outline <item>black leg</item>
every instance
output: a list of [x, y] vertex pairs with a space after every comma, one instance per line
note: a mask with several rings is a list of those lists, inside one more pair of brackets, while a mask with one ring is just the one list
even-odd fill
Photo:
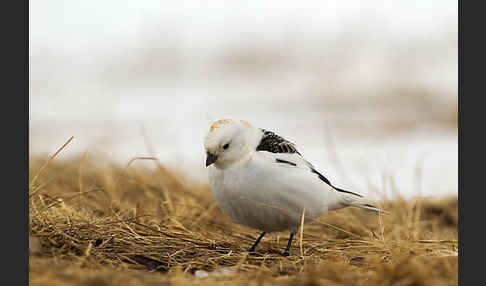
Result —
[[262, 232], [253, 245], [248, 251], [251, 252], [253, 252], [260, 241], [266, 233], [264, 232]]
[[294, 232], [291, 232], [290, 235], [287, 246], [285, 250], [282, 254], [284, 256], [289, 256], [289, 252], [293, 238], [295, 234]]

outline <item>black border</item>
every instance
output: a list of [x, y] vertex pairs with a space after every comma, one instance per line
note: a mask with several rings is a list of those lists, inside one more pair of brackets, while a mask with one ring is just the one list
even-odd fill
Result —
[[462, 31], [464, 26], [463, 23], [463, 12], [462, 1], [458, 0], [458, 5], [458, 254], [458, 285], [465, 285], [464, 264], [464, 258], [463, 227], [464, 219], [463, 215], [464, 209], [464, 199], [463, 192], [461, 187], [463, 183], [462, 172], [464, 164], [462, 155], [464, 148], [462, 137], [463, 127], [463, 117], [464, 111], [462, 99], [459, 94], [463, 93], [463, 85], [464, 79], [463, 68], [464, 58], [462, 40], [464, 35]]
[[3, 102], [2, 123], [2, 158], [3, 164], [2, 187], [0, 191], [2, 195], [1, 219], [2, 225], [2, 255], [5, 265], [2, 272], [2, 284], [11, 285], [29, 285], [29, 252], [28, 239], [29, 235], [28, 216], [29, 146], [29, 54], [28, 46], [29, 34], [29, 1], [12, 1], [2, 3], [0, 17], [2, 59], [1, 65], [2, 73], [1, 88]]
[[[485, 209], [483, 195], [485, 191], [484, 184], [481, 179], [484, 178], [483, 156], [486, 143], [483, 137], [485, 133], [484, 105], [480, 100], [484, 95], [484, 84], [485, 80], [484, 71], [484, 55], [486, 48], [484, 41], [484, 24], [482, 20], [484, 16], [484, 11], [479, 5], [473, 6], [476, 2], [467, 1], [468, 9], [464, 8], [462, 1], [458, 1], [458, 130], [458, 179], [459, 211], [458, 238], [459, 255], [458, 259], [459, 273], [459, 285], [479, 285], [484, 283], [483, 271], [484, 261], [484, 237], [482, 233], [485, 223], [485, 214], [481, 211]], [[477, 100], [476, 105], [473, 99]]]

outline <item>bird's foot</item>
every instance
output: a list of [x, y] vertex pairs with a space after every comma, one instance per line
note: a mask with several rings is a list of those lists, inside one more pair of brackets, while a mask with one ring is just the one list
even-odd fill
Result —
[[256, 253], [255, 248], [251, 247], [253, 248], [251, 248], [247, 250], [249, 255], [257, 255], [257, 251]]

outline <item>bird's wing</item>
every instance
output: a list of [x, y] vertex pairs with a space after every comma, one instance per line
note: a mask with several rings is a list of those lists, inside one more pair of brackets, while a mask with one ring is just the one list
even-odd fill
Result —
[[317, 171], [313, 165], [303, 157], [297, 149], [296, 145], [273, 132], [268, 130], [262, 129], [263, 135], [261, 140], [255, 151], [259, 152], [270, 162], [277, 164], [281, 164], [282, 167], [301, 169], [308, 170], [313, 176], [317, 176], [319, 179], [327, 184], [337, 191], [340, 192], [361, 197], [361, 195], [335, 187], [331, 183], [321, 172]]
[[[374, 211], [378, 212], [389, 213], [381, 208], [375, 206], [375, 203], [362, 197], [362, 195], [336, 187], [330, 183], [330, 181], [319, 172], [304, 158], [298, 153], [281, 153], [259, 152], [260, 164], [270, 166], [267, 168], [259, 168], [262, 170], [273, 171], [272, 175], [280, 179], [272, 182], [275, 186], [280, 186], [281, 189], [289, 187], [300, 193], [296, 196], [306, 197], [306, 192], [315, 192], [312, 190], [317, 190], [321, 195], [312, 194], [308, 197], [321, 198], [325, 198], [328, 209], [334, 209], [346, 206], [352, 206]], [[294, 197], [294, 200], [298, 200], [298, 197]]]
[[264, 159], [268, 163], [273, 165], [279, 168], [285, 168], [297, 170], [307, 172], [309, 177], [314, 177], [319, 179], [323, 182], [332, 187], [333, 187], [330, 181], [326, 177], [316, 170], [314, 166], [308, 161], [299, 153], [277, 153], [263, 152], [259, 151], [260, 157]]
[[249, 161], [245, 171], [248, 176], [242, 181], [251, 182], [252, 191], [248, 191], [253, 197], [255, 201], [264, 202], [269, 205], [275, 205], [283, 209], [290, 211], [298, 216], [302, 213], [302, 209], [306, 208], [306, 217], [313, 218], [317, 217], [325, 211], [344, 207], [340, 193], [332, 187], [327, 179], [320, 179], [317, 173], [312, 172], [312, 167], [302, 156], [297, 153], [273, 153], [266, 151], [256, 151]]
[[258, 151], [265, 151], [273, 153], [287, 153], [291, 154], [295, 153], [299, 154], [294, 143], [293, 143], [274, 133], [274, 132], [263, 129], [261, 129], [263, 133], [262, 137], [259, 144], [256, 149]]

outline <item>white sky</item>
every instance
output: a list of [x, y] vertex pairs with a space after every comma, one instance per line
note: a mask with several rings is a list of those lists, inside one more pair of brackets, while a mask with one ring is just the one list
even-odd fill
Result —
[[[354, 31], [356, 36], [406, 48], [405, 63], [410, 55], [415, 60], [430, 60], [411, 72], [426, 86], [446, 86], [456, 101], [457, 79], [457, 54], [449, 47], [436, 51], [422, 49], [420, 45], [446, 38], [457, 43], [457, 1], [446, 0], [412, 1], [275, 1], [172, 1], [150, 0], [137, 1], [107, 0], [31, 0], [29, 4], [30, 102], [30, 125], [36, 127], [45, 119], [48, 129], [31, 130], [31, 150], [49, 151], [74, 134], [78, 150], [83, 152], [94, 144], [126, 162], [133, 155], [145, 155], [145, 144], [139, 128], [144, 124], [162, 160], [167, 162], [188, 160], [198, 166], [197, 172], [204, 173], [201, 142], [208, 118], [217, 119], [222, 116], [236, 117], [298, 137], [305, 154], [313, 155], [313, 164], [323, 167], [334, 181], [345, 183], [345, 179], [333, 170], [328, 151], [309, 134], [318, 134], [322, 131], [318, 125], [303, 129], [308, 122], [322, 122], [329, 110], [315, 105], [311, 96], [303, 97], [309, 83], [326, 84], [321, 77], [297, 70], [289, 75], [283, 72], [270, 80], [209, 76], [202, 73], [198, 78], [176, 81], [161, 76], [150, 82], [143, 81], [120, 87], [121, 82], [107, 83], [97, 72], [103, 69], [101, 59], [146, 45], [149, 38], [160, 38], [166, 41], [178, 40], [190, 69], [197, 67], [197, 62], [232, 45], [241, 43], [248, 37], [259, 42], [278, 44], [290, 35], [299, 35], [300, 53], [316, 52], [308, 55], [311, 62], [320, 51], [312, 50], [316, 41], [329, 41]], [[446, 138], [424, 138], [421, 133], [417, 137], [373, 144], [365, 142], [357, 148], [346, 141], [336, 147], [359, 188], [366, 189], [366, 182], [357, 183], [360, 178], [376, 178], [378, 183], [383, 169], [393, 165], [405, 189], [413, 189], [411, 179], [416, 158], [425, 151], [431, 154], [425, 162], [424, 187], [427, 193], [457, 191], [457, 137], [453, 134]], [[385, 68], [380, 70], [381, 61], [388, 59], [381, 54], [382, 50], [371, 48], [357, 58], [338, 89], [353, 88], [362, 90], [388, 80]], [[360, 164], [377, 164], [375, 171], [358, 169]], [[116, 143], [115, 149], [101, 143], [111, 137]], [[118, 128], [103, 126], [102, 119], [111, 120]], [[394, 158], [379, 161], [380, 156]], [[372, 114], [362, 122], [370, 121]], [[405, 160], [399, 154], [407, 154]]]
[[43, 46], [55, 49], [61, 49], [67, 52], [88, 49], [99, 46], [109, 46], [119, 41], [136, 40], [141, 30], [148, 26], [156, 24], [177, 32], [184, 38], [207, 46], [216, 45], [228, 37], [239, 36], [238, 31], [253, 31], [277, 37], [284, 31], [294, 31], [338, 33], [347, 28], [368, 26], [370, 30], [377, 29], [389, 30], [389, 37], [404, 38], [414, 35], [429, 35], [442, 32], [445, 28], [457, 32], [457, 1], [444, 0], [414, 1], [276, 1], [165, 1], [155, 0], [133, 1], [109, 0], [87, 0], [81, 1], [51, 0], [45, 1], [35, 0], [30, 2], [29, 21], [30, 30], [29, 34], [31, 51]]

